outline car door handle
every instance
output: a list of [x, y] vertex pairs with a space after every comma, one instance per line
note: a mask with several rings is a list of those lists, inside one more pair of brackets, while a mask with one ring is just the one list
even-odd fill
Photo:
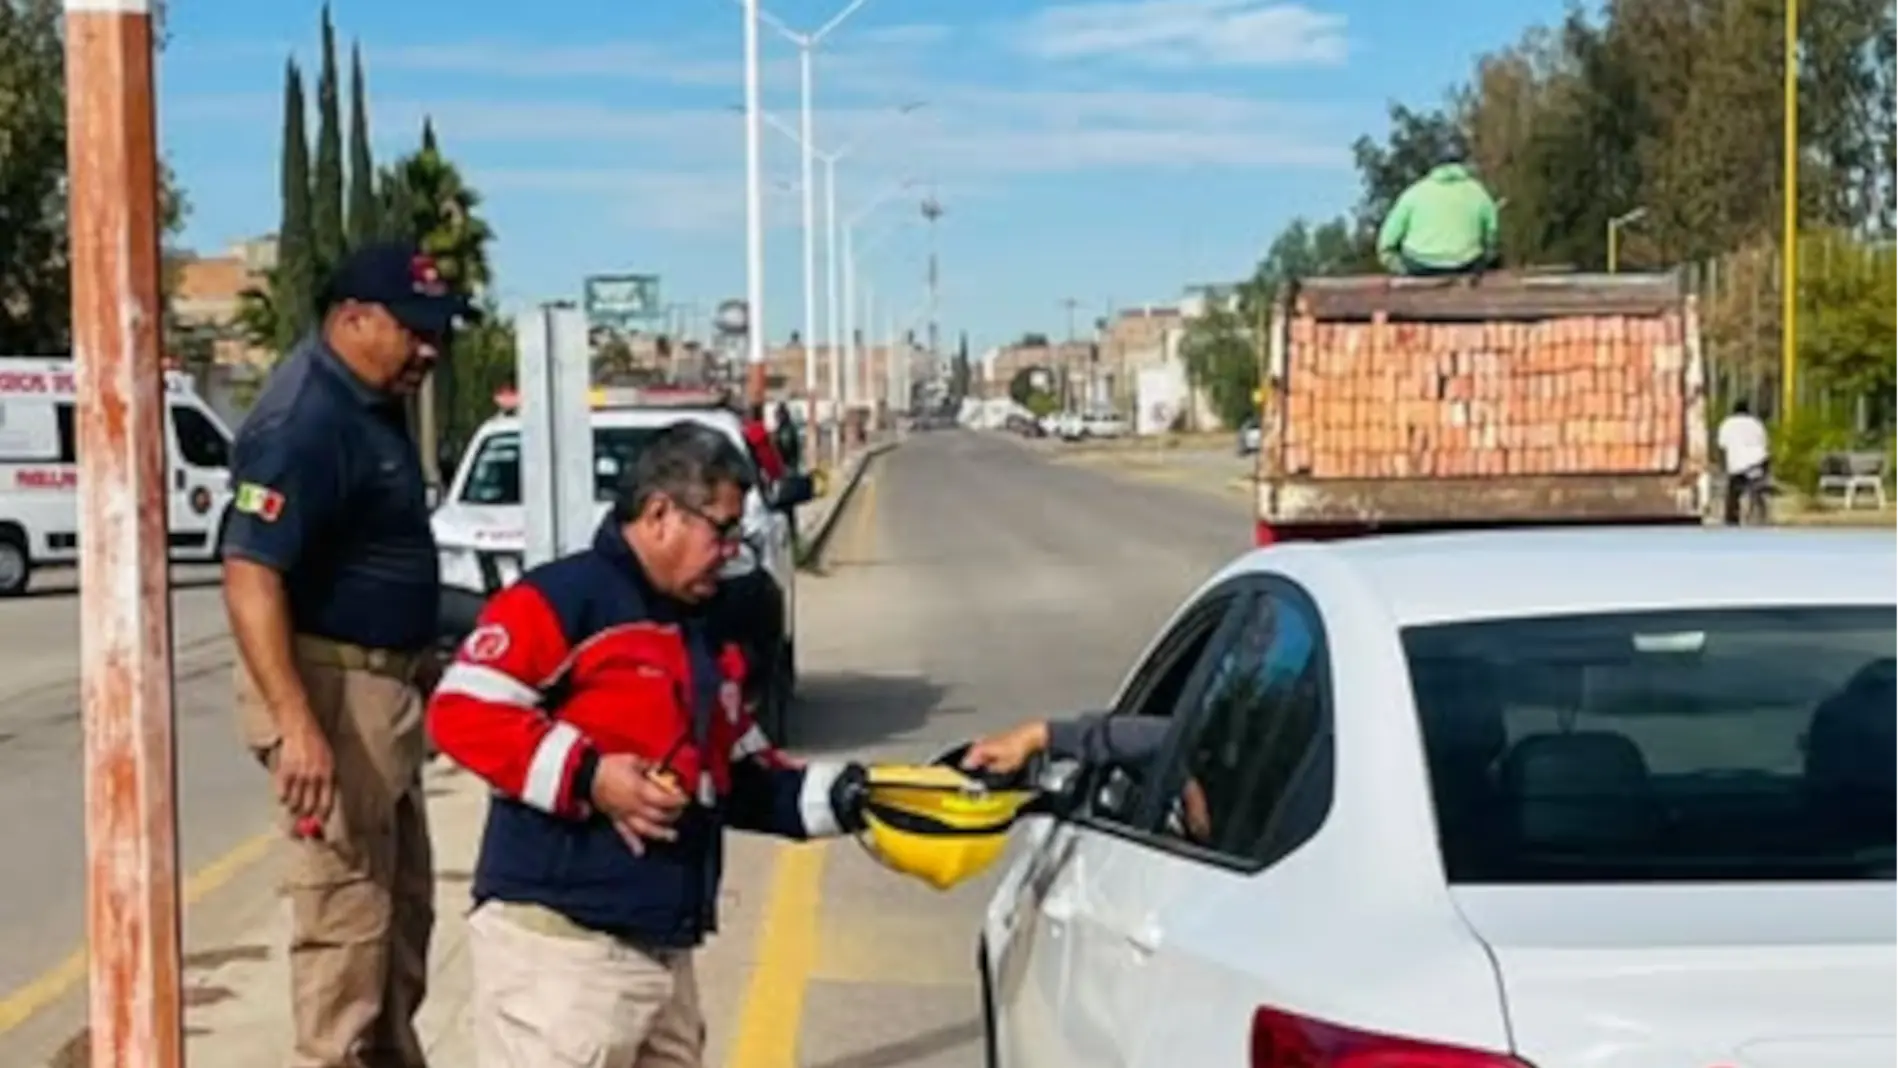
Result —
[[1162, 932], [1158, 923], [1151, 919], [1124, 931], [1123, 936], [1128, 945], [1139, 955], [1148, 956], [1159, 950], [1162, 942]]

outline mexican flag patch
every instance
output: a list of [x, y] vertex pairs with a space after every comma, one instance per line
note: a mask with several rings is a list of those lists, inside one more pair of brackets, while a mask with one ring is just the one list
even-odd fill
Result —
[[267, 523], [276, 521], [282, 513], [285, 503], [284, 495], [263, 485], [246, 482], [237, 487], [233, 506], [238, 512], [255, 516]]

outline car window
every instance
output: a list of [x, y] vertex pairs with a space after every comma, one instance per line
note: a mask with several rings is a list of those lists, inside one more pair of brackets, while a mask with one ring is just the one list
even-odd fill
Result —
[[1403, 632], [1447, 874], [1452, 883], [1531, 884], [1728, 881], [1893, 880], [1895, 848], [1895, 610], [1890, 607], [1794, 607], [1577, 615], [1415, 627]]
[[[476, 453], [459, 498], [464, 503], [486, 505], [519, 505], [522, 499], [520, 449], [519, 434], [513, 431], [493, 433], [484, 439]], [[598, 427], [593, 432], [595, 499], [603, 503], [611, 500], [624, 471], [632, 465], [642, 449], [663, 427]]]
[[[1164, 637], [1130, 679], [1111, 715], [1163, 719], [1174, 716], [1184, 696], [1195, 683], [1196, 673], [1236, 601], [1233, 591], [1219, 591], [1188, 611]], [[1090, 815], [1112, 823], [1133, 825], [1147, 795], [1146, 784], [1155, 778], [1154, 768], [1112, 769], [1093, 769], [1096, 777], [1090, 788], [1094, 795]]]
[[1158, 830], [1251, 867], [1273, 863], [1312, 836], [1320, 824], [1331, 797], [1333, 771], [1326, 652], [1314, 608], [1293, 589], [1276, 583], [1254, 598], [1215, 652], [1167, 786], [1174, 793]]
[[204, 469], [217, 469], [228, 468], [230, 463], [230, 442], [212, 421], [196, 408], [174, 404], [170, 409], [180, 458], [189, 466]]

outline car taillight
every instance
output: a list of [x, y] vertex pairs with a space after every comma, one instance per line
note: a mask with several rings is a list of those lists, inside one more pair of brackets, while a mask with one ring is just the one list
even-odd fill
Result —
[[1529, 1068], [1524, 1062], [1506, 1055], [1356, 1030], [1262, 1006], [1254, 1014], [1250, 1038], [1251, 1068]]

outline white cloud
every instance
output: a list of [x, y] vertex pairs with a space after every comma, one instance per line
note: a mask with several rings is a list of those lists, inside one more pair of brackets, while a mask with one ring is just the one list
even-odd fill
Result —
[[[822, 110], [814, 117], [827, 143], [857, 146], [840, 173], [840, 204], [847, 209], [901, 177], [994, 191], [1023, 175], [1069, 174], [1082, 183], [1094, 176], [1135, 171], [1179, 172], [1196, 168], [1345, 168], [1350, 159], [1325, 111], [1244, 97], [1193, 91], [1102, 91], [1013, 90], [943, 87], [926, 108], [899, 119], [891, 109]], [[642, 109], [579, 100], [542, 103], [499, 99], [385, 100], [376, 110], [382, 130], [411, 130], [426, 112], [475, 185], [487, 194], [574, 196], [607, 203], [606, 218], [643, 229], [714, 231], [736, 225], [743, 217], [742, 125], [738, 115], [722, 108]], [[768, 132], [766, 165], [773, 195], [786, 200], [769, 211], [775, 225], [797, 219], [797, 157], [793, 142]], [[219, 97], [181, 100], [168, 109], [173, 119], [229, 122], [234, 106], [275, 107], [263, 96], [241, 100]]]
[[1345, 17], [1321, 12], [1296, 2], [1263, 2], [1259, 0], [1100, 0], [1047, 7], [1011, 29], [1016, 47], [1033, 56], [1048, 59], [1112, 58], [1155, 67], [1214, 66], [1237, 67], [1340, 63], [1346, 57]]
[[[573, 196], [599, 205], [601, 219], [646, 229], [712, 231], [736, 225], [743, 215], [742, 124], [732, 105], [740, 97], [737, 67], [717, 48], [663, 48], [626, 40], [557, 48], [469, 40], [424, 47], [375, 49], [372, 66], [469, 76], [429, 80], [441, 86], [474, 85], [459, 96], [393, 98], [379, 95], [371, 102], [379, 156], [408, 147], [424, 114], [480, 190], [509, 197]], [[1345, 168], [1350, 162], [1337, 119], [1323, 107], [1197, 89], [1072, 89], [931, 80], [924, 73], [955, 31], [941, 25], [846, 26], [824, 57], [822, 99], [885, 100], [876, 107], [829, 108], [816, 115], [821, 144], [856, 146], [840, 175], [840, 203], [845, 207], [905, 176], [988, 197], [1024, 175], [1069, 174], [1082, 183], [1117, 172], [1178, 172], [1195, 168]], [[1232, 27], [1286, 16], [1233, 0], [1152, 0], [1143, 4], [1100, 4], [1048, 9], [1030, 22], [1047, 49], [1066, 25], [1068, 55], [1109, 54], [1141, 40], [1160, 42], [1148, 51], [1185, 55], [1196, 38], [1178, 28], [1183, 13], [1199, 12], [1200, 25], [1225, 24], [1233, 46], [1247, 35]], [[244, 118], [273, 131], [280, 103], [273, 92], [166, 97], [166, 122], [225, 128]], [[696, 106], [640, 107], [618, 103], [641, 94], [622, 92], [616, 79], [656, 79], [731, 91], [691, 93]], [[790, 139], [766, 131], [767, 175], [796, 177], [797, 153]], [[782, 119], [795, 122], [794, 96], [780, 90], [768, 102]], [[798, 217], [796, 196], [767, 212], [775, 226]], [[922, 99], [927, 105], [899, 120], [891, 102]], [[547, 79], [532, 94], [512, 92], [519, 79]], [[1038, 80], [1038, 68], [1016, 64], [1011, 77]], [[1178, 29], [1163, 33], [1161, 13], [1172, 12]]]
[[617, 79], [691, 85], [738, 85], [742, 73], [739, 60], [702, 57], [681, 49], [662, 48], [643, 42], [614, 41], [578, 46], [541, 46], [499, 42], [474, 41], [377, 48], [370, 60], [376, 70], [446, 74], [465, 74], [500, 79]]
[[[642, 230], [686, 232], [729, 232], [744, 219], [744, 191], [742, 175], [730, 170], [655, 170], [607, 168], [554, 169], [514, 168], [474, 168], [469, 179], [485, 192], [578, 196], [607, 202], [609, 220]], [[796, 203], [786, 183], [772, 182], [767, 189], [767, 222], [774, 226], [793, 225], [797, 220], [796, 211], [785, 208]]]

